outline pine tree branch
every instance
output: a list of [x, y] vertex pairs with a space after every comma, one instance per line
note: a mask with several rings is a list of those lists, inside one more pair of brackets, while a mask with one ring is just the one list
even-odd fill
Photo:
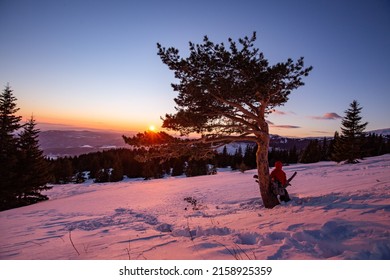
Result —
[[248, 118], [255, 120], [256, 120], [260, 117], [259, 116], [255, 114], [244, 108], [241, 104], [234, 102], [229, 101], [215, 94], [211, 94], [212, 97], [221, 102], [227, 105], [231, 106], [235, 108], [241, 112]]
[[209, 135], [205, 136], [200, 139], [203, 143], [216, 143], [223, 142], [227, 143], [232, 142], [243, 141], [258, 142], [258, 138], [254, 136], [251, 136], [247, 133], [246, 133], [239, 135], [235, 136], [231, 135], [226, 136], [226, 135], [221, 136], [219, 135], [213, 137], [213, 135]]

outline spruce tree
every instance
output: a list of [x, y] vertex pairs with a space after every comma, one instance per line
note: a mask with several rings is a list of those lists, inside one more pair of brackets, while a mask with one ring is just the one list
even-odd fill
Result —
[[329, 154], [330, 152], [330, 159], [338, 163], [342, 161], [343, 155], [342, 147], [339, 133], [340, 132], [336, 131], [333, 139], [331, 142], [330, 149]]
[[184, 172], [184, 168], [185, 162], [183, 158], [175, 158], [173, 161], [172, 171], [171, 175], [174, 176], [179, 176], [183, 174]]
[[29, 204], [48, 199], [46, 195], [42, 195], [40, 192], [51, 188], [46, 185], [50, 181], [49, 172], [49, 166], [43, 155], [43, 151], [40, 149], [38, 137], [40, 130], [36, 128], [36, 123], [33, 117], [24, 125], [22, 132], [19, 134], [18, 157], [19, 157], [18, 164], [18, 172], [19, 176], [18, 180], [19, 194], [19, 200], [21, 204]]
[[21, 128], [20, 122], [22, 117], [16, 115], [19, 109], [16, 104], [16, 98], [8, 84], [0, 95], [0, 167], [0, 210], [4, 210], [10, 208], [14, 203], [17, 192], [14, 187], [14, 182], [18, 175], [16, 171], [18, 163], [17, 162], [17, 139], [16, 134], [17, 130]]
[[295, 144], [288, 152], [288, 163], [297, 163], [298, 161], [298, 154], [297, 149]]
[[244, 164], [250, 169], [252, 169], [256, 168], [256, 154], [257, 146], [252, 144], [248, 144], [246, 147], [243, 159]]
[[349, 109], [345, 111], [345, 116], [342, 120], [341, 134], [338, 140], [335, 142], [334, 153], [332, 157], [335, 161], [339, 162], [344, 161], [347, 163], [359, 163], [358, 159], [362, 159], [364, 154], [362, 149], [364, 142], [365, 136], [364, 131], [368, 123], [367, 122], [363, 123], [361, 122], [362, 118], [360, 115], [362, 108], [355, 99], [350, 105]]
[[326, 161], [330, 159], [328, 159], [329, 155], [329, 145], [328, 140], [325, 136], [323, 139], [320, 154], [321, 152], [320, 161]]
[[122, 181], [124, 176], [122, 163], [119, 158], [120, 157], [116, 157], [115, 161], [113, 162], [112, 169], [110, 175], [110, 182], [117, 182]]
[[225, 145], [223, 149], [222, 154], [218, 154], [217, 156], [218, 160], [218, 166], [222, 168], [225, 168], [231, 165], [230, 156], [227, 151], [227, 146]]
[[309, 144], [305, 149], [302, 154], [300, 162], [303, 163], [312, 163], [320, 161], [322, 155], [321, 152], [321, 148], [317, 139], [313, 140], [311, 140]]
[[192, 177], [206, 175], [208, 174], [208, 166], [206, 161], [204, 160], [189, 160], [187, 166], [185, 170], [185, 173], [187, 177]]
[[234, 156], [233, 154], [232, 162], [232, 166], [231, 166], [233, 170], [237, 170], [238, 169], [240, 164], [242, 163], [243, 159], [243, 154], [241, 144], [238, 149], [236, 149]]
[[102, 183], [109, 182], [110, 180], [110, 174], [109, 169], [103, 168], [97, 172], [96, 177], [94, 181], [96, 183]]

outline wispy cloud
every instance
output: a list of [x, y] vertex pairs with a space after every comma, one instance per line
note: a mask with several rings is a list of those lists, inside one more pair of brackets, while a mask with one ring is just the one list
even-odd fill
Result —
[[272, 127], [277, 128], [290, 129], [294, 129], [301, 128], [300, 126], [288, 125], [272, 125]]
[[275, 109], [273, 109], [271, 113], [271, 114], [280, 115], [297, 115], [297, 113], [293, 111], [289, 111], [287, 112]]
[[281, 125], [275, 124], [275, 123], [268, 120], [266, 120], [266, 121], [270, 127], [274, 128], [289, 129], [294, 129], [301, 128], [300, 126], [290, 125]]
[[272, 112], [272, 114], [282, 115], [286, 115], [287, 113], [286, 112], [274, 109]]
[[328, 112], [330, 113], [326, 113], [322, 116], [315, 116], [311, 117], [311, 118], [319, 120], [333, 120], [342, 118], [341, 116], [336, 113], [332, 112]]

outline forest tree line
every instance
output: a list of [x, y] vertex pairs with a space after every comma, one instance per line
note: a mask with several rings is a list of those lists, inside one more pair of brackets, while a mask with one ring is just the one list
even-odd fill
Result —
[[[144, 149], [116, 149], [70, 157], [63, 157], [56, 159], [48, 159], [52, 179], [51, 183], [59, 184], [72, 182], [81, 183], [88, 179], [92, 179], [97, 183], [122, 181], [124, 177], [133, 178], [155, 179], [167, 176], [185, 176], [190, 177], [195, 176], [215, 174], [218, 168], [229, 168], [243, 172], [247, 170], [256, 168], [256, 152], [257, 146], [253, 144], [247, 144], [236, 149], [234, 153], [228, 153], [226, 145], [220, 153], [215, 152], [214, 158], [206, 160], [190, 160], [184, 157], [171, 159], [163, 162], [157, 158], [139, 162], [139, 158], [147, 156], [148, 151]], [[281, 161], [285, 164], [304, 163], [313, 163], [321, 161], [334, 161], [335, 143], [339, 137], [337, 133], [335, 138], [312, 139], [304, 149], [298, 150], [295, 146], [284, 150], [272, 148], [268, 154], [269, 164], [272, 168], [276, 161]], [[385, 136], [374, 134], [366, 134], [362, 140], [362, 157], [378, 156], [383, 154], [390, 153], [390, 139]]]

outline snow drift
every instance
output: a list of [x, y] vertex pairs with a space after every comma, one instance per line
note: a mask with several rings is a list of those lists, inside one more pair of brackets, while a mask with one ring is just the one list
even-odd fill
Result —
[[168, 178], [148, 181], [130, 180], [117, 183], [97, 184], [90, 182], [80, 185], [58, 185], [46, 193], [51, 200], [26, 207], [0, 212], [0, 259], [145, 259], [149, 260], [170, 259], [252, 259], [390, 259], [390, 154], [378, 157], [369, 158], [356, 165], [338, 165], [332, 162], [323, 162], [312, 164], [296, 164], [284, 168], [288, 176], [297, 171], [297, 175], [289, 189], [292, 201], [278, 206], [273, 209], [265, 209], [260, 198], [258, 187], [252, 178], [256, 170], [244, 172], [221, 171], [217, 175], [188, 178]]

